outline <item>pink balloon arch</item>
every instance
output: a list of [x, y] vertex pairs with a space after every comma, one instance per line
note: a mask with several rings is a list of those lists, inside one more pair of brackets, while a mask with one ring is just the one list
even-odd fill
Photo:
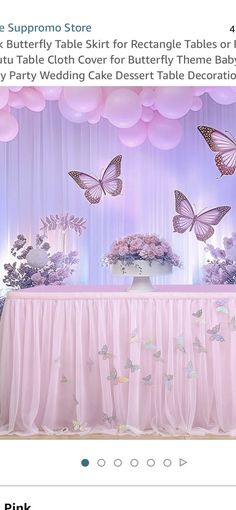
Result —
[[14, 109], [27, 108], [34, 112], [40, 112], [44, 110], [48, 101], [56, 101], [61, 115], [70, 122], [96, 124], [104, 118], [117, 128], [118, 137], [124, 145], [131, 148], [139, 146], [147, 140], [155, 147], [161, 150], [170, 150], [178, 145], [182, 137], [182, 131], [181, 119], [191, 111], [199, 111], [203, 106], [202, 96], [207, 93], [217, 104], [228, 105], [236, 102], [236, 87], [139, 87], [47, 87], [0, 87], [0, 142], [9, 142], [17, 136], [19, 128], [17, 120], [14, 115]]

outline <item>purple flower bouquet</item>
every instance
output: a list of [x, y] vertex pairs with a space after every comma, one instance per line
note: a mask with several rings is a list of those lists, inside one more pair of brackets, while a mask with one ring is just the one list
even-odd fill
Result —
[[203, 267], [203, 279], [204, 283], [211, 284], [236, 284], [236, 233], [232, 233], [231, 238], [223, 238], [224, 249], [216, 248], [212, 245], [208, 244], [205, 250], [209, 252], [212, 256], [213, 260], [207, 262]]

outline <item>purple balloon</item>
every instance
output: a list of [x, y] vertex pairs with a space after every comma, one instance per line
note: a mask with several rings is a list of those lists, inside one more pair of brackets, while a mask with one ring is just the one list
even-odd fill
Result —
[[4, 107], [7, 104], [9, 96], [9, 89], [6, 87], [0, 87], [0, 109]]
[[106, 99], [104, 110], [104, 115], [110, 122], [112, 124], [120, 128], [127, 128], [131, 127], [137, 123], [141, 117], [142, 111], [141, 101], [139, 96], [133, 91], [126, 88], [121, 88], [121, 89], [113, 91]]
[[148, 126], [148, 136], [150, 141], [153, 145], [159, 149], [166, 150], [172, 149], [176, 147], [179, 143], [181, 139], [183, 130], [181, 125], [178, 120], [170, 120], [165, 118], [158, 114], [157, 113], [152, 121]]
[[196, 97], [193, 98], [193, 102], [191, 108], [192, 111], [197, 111], [201, 110], [202, 106], [203, 106], [203, 102], [202, 102], [201, 98], [196, 96]]
[[10, 90], [8, 102], [9, 106], [13, 107], [17, 109], [21, 109], [22, 108], [25, 106], [23, 100], [19, 94], [15, 92], [11, 92]]
[[177, 119], [182, 117], [188, 112], [191, 107], [193, 99], [193, 87], [162, 87], [157, 89], [156, 93], [156, 97], [155, 104], [160, 114], [169, 119]]
[[155, 101], [156, 95], [155, 97], [155, 92], [153, 88], [146, 87], [141, 91], [140, 96], [142, 103], [143, 106], [148, 107], [153, 105]]
[[82, 123], [87, 121], [87, 115], [84, 113], [74, 110], [68, 106], [64, 99], [63, 92], [58, 102], [58, 106], [61, 113], [66, 119], [74, 123]]
[[133, 126], [129, 128], [125, 128], [121, 129], [118, 130], [118, 135], [121, 142], [128, 147], [135, 147], [141, 145], [145, 140], [147, 136], [147, 126], [144, 122], [140, 120], [138, 123]]
[[43, 96], [46, 100], [58, 100], [60, 97], [62, 89], [62, 87], [52, 86], [53, 87], [45, 86], [40, 87], [39, 85], [39, 87], [35, 87]]
[[226, 105], [236, 102], [236, 94], [232, 91], [230, 87], [209, 87], [208, 89], [208, 93], [213, 100], [219, 104]]
[[96, 109], [101, 103], [103, 98], [102, 93], [102, 87], [79, 87], [64, 87], [63, 90], [64, 99], [70, 108], [79, 112], [85, 113], [90, 112]]
[[0, 111], [0, 141], [3, 142], [8, 142], [12, 140], [17, 136], [18, 132], [18, 123], [16, 119], [11, 113], [4, 111]]
[[143, 120], [145, 122], [150, 122], [154, 117], [154, 111], [150, 108], [144, 106], [142, 107], [142, 111], [141, 120]]
[[23, 87], [21, 91], [19, 93], [21, 99], [25, 106], [32, 111], [39, 112], [45, 109], [46, 103], [44, 98], [40, 92], [33, 87]]

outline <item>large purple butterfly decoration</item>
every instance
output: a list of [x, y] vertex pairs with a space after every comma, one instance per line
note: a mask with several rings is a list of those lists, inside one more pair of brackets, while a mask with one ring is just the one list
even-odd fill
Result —
[[236, 140], [230, 137], [224, 133], [218, 130], [211, 127], [205, 126], [198, 126], [198, 129], [204, 138], [208, 145], [211, 150], [218, 153], [215, 158], [215, 162], [217, 167], [221, 174], [221, 178], [224, 175], [231, 175], [235, 173], [236, 167]]
[[100, 178], [82, 172], [76, 171], [70, 171], [69, 174], [75, 181], [81, 189], [86, 190], [84, 195], [88, 201], [92, 204], [96, 204], [100, 202], [103, 193], [105, 196], [107, 193], [113, 196], [119, 195], [121, 193], [123, 184], [121, 179], [119, 177], [121, 173], [121, 160], [123, 156], [119, 155], [112, 159], [112, 161], [108, 165]]
[[177, 214], [173, 219], [173, 223], [174, 231], [180, 233], [184, 233], [188, 228], [190, 232], [193, 229], [197, 239], [201, 241], [205, 241], [211, 237], [214, 233], [214, 229], [211, 225], [217, 225], [221, 221], [224, 216], [232, 207], [226, 206], [220, 206], [209, 210], [198, 215], [194, 211], [192, 206], [189, 201], [183, 193], [175, 189], [175, 207]]

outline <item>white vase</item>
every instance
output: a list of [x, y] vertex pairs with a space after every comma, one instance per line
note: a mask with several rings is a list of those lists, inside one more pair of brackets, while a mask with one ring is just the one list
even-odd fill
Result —
[[154, 290], [153, 286], [150, 279], [151, 276], [164, 275], [172, 273], [172, 266], [166, 263], [162, 264], [155, 260], [150, 265], [148, 261], [140, 259], [141, 260], [136, 260], [131, 264], [127, 265], [120, 261], [116, 263], [111, 265], [112, 274], [118, 276], [133, 276], [133, 281], [131, 286], [127, 291], [136, 292], [150, 292]]

